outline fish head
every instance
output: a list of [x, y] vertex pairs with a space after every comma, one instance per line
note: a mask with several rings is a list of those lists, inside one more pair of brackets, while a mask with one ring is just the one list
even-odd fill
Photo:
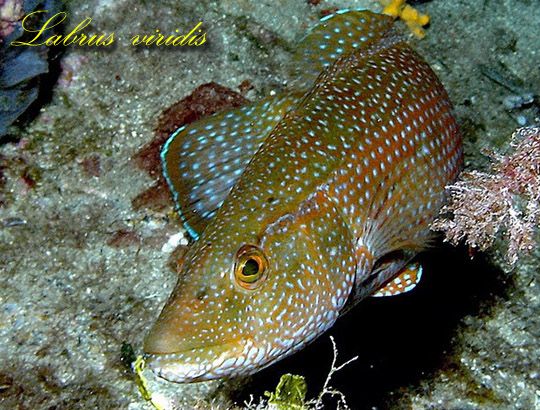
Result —
[[[301, 216], [287, 215], [264, 229], [263, 234], [257, 237], [248, 229], [231, 226], [216, 234], [210, 226], [188, 252], [182, 265], [178, 284], [145, 342], [147, 362], [154, 372], [167, 380], [177, 382], [193, 382], [253, 373], [292, 353], [321, 334], [334, 323], [352, 288], [355, 265], [353, 254], [345, 227], [328, 220], [332, 216], [322, 204], [318, 210], [324, 217], [319, 218], [306, 212]], [[217, 222], [216, 227], [228, 225]]]

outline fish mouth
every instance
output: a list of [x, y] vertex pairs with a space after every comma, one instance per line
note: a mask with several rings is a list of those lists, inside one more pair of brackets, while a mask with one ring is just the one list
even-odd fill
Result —
[[205, 381], [220, 378], [251, 374], [265, 366], [265, 348], [256, 347], [251, 339], [234, 342], [211, 346], [207, 346], [174, 353], [147, 353], [145, 357], [147, 365], [157, 376], [172, 382], [181, 383], [187, 383]]

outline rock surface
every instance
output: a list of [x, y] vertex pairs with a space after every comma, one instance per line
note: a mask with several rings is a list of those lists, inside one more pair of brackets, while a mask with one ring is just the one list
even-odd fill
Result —
[[[92, 32], [114, 34], [115, 43], [109, 47], [67, 46], [62, 59], [62, 72], [51, 101], [43, 106], [37, 119], [0, 146], [0, 310], [0, 408], [42, 409], [111, 408], [147, 409], [151, 406], [140, 397], [132, 375], [121, 362], [121, 344], [128, 341], [139, 353], [145, 335], [177, 280], [168, 262], [170, 246], [162, 246], [181, 229], [170, 217], [171, 208], [160, 211], [131, 206], [134, 199], [156, 182], [132, 160], [151, 139], [161, 112], [210, 81], [243, 93], [252, 100], [281, 90], [289, 79], [287, 64], [296, 40], [316, 22], [322, 10], [378, 5], [368, 1], [294, 1], [256, 0], [131, 2], [126, 0], [86, 2], [77, 0], [68, 1], [69, 31], [85, 18], [92, 17]], [[479, 255], [470, 263], [466, 250], [438, 245], [424, 257], [426, 277], [417, 292], [391, 299], [365, 302], [332, 329], [343, 361], [358, 353], [362, 357], [332, 384], [345, 392], [352, 409], [540, 409], [540, 309], [539, 254], [521, 260], [509, 276], [496, 269], [504, 263], [498, 248], [488, 254], [488, 263]], [[481, 169], [489, 164], [479, 149], [506, 149], [512, 131], [524, 122], [532, 122], [539, 108], [529, 105], [508, 111], [505, 98], [532, 92], [538, 94], [540, 18], [535, 0], [435, 0], [414, 5], [432, 17], [425, 40], [409, 39], [437, 72], [452, 98], [466, 138], [466, 167]], [[308, 395], [314, 396], [321, 387], [333, 356], [327, 336], [318, 343], [250, 380], [181, 386], [152, 379], [150, 388], [181, 408], [228, 408], [230, 393], [240, 401], [274, 388], [281, 374], [289, 372], [308, 376]], [[175, 31], [187, 32], [201, 21], [208, 43], [200, 47], [133, 47], [129, 40], [134, 34]], [[363, 337], [351, 337], [351, 327], [360, 329]]]

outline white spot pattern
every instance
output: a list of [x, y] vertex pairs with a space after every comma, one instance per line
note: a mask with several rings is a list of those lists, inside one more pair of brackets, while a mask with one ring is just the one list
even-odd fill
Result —
[[[324, 71], [314, 85], [275, 125], [235, 181], [219, 179], [218, 185], [232, 186], [223, 203], [197, 241], [191, 245], [182, 265], [182, 277], [145, 345], [150, 364], [157, 373], [170, 380], [181, 382], [252, 373], [299, 349], [332, 325], [344, 308], [354, 286], [368, 289], [353, 295], [355, 299], [375, 290], [364, 284], [370, 279], [378, 286], [393, 278], [401, 264], [394, 262], [395, 269], [372, 270], [377, 259], [389, 254], [421, 247], [428, 235], [428, 226], [444, 201], [444, 186], [455, 179], [461, 163], [461, 140], [447, 95], [432, 71], [420, 57], [388, 31], [392, 19], [365, 12], [350, 12], [324, 21], [303, 43], [311, 46], [302, 56]], [[208, 131], [224, 138], [226, 159], [235, 140], [263, 118], [263, 123], [274, 116], [251, 107], [216, 117], [185, 131], [187, 135], [197, 136], [197, 141], [186, 138], [187, 149], [192, 150], [195, 159], [180, 166], [179, 173], [193, 179], [191, 190], [213, 187], [200, 169], [218, 162], [218, 158], [202, 159], [196, 144], [209, 144]], [[255, 290], [247, 290], [236, 284], [234, 272], [236, 252], [246, 244], [258, 245], [268, 260], [267, 279]], [[207, 201], [215, 189], [197, 192], [201, 199]], [[331, 53], [344, 55], [332, 65], [328, 63]], [[353, 40], [363, 42], [363, 48], [355, 53]], [[306, 74], [299, 83], [308, 83], [314, 79]], [[346, 36], [353, 28], [359, 31], [352, 37]]]

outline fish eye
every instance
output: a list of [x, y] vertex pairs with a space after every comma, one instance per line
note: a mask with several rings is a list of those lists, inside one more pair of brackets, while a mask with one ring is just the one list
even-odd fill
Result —
[[243, 288], [250, 290], [256, 289], [264, 283], [268, 266], [268, 262], [262, 250], [258, 246], [246, 244], [242, 246], [237, 253], [234, 272], [236, 282]]

